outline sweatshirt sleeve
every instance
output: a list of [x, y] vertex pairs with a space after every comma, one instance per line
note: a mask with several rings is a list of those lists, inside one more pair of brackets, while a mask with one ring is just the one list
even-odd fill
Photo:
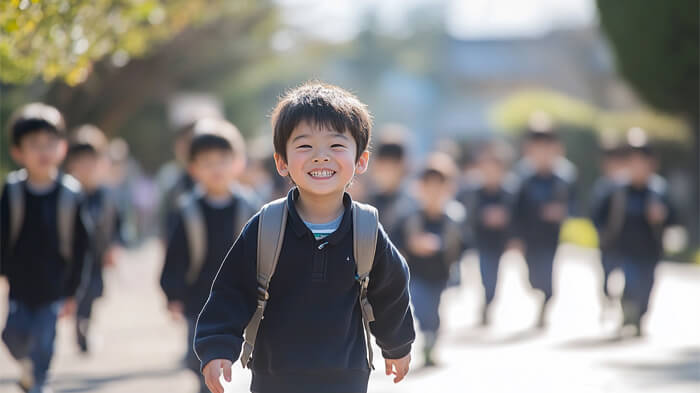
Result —
[[173, 232], [168, 240], [163, 268], [161, 273], [160, 284], [165, 294], [168, 301], [184, 301], [187, 283], [186, 282], [186, 273], [189, 266], [189, 249], [183, 220], [181, 215], [178, 215]]
[[387, 359], [395, 359], [402, 358], [410, 352], [415, 336], [412, 313], [409, 306], [410, 302], [408, 285], [409, 279], [409, 271], [405, 260], [388, 238], [380, 224], [375, 258], [370, 277], [368, 292], [368, 298], [373, 308], [375, 321], [370, 323], [370, 328], [376, 339], [377, 343], [382, 350], [382, 355]]
[[258, 217], [256, 215], [247, 225], [226, 256], [215, 279], [208, 299], [199, 316], [195, 336], [194, 349], [201, 362], [201, 369], [213, 359], [227, 359], [234, 362], [239, 356], [243, 342], [243, 333], [256, 308], [257, 300], [257, 274], [256, 265]]

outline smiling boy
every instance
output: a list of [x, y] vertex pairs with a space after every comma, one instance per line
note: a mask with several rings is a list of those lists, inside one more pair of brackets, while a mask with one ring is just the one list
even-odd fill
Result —
[[[250, 361], [245, 350], [241, 359], [252, 371], [251, 391], [256, 393], [287, 392], [366, 393], [371, 366], [363, 330], [363, 309], [358, 291], [361, 287], [354, 252], [353, 214], [359, 207], [345, 191], [355, 175], [367, 169], [371, 121], [365, 106], [353, 95], [337, 87], [318, 83], [308, 83], [291, 91], [281, 99], [273, 113], [275, 160], [280, 176], [289, 176], [296, 186], [282, 202], [287, 215], [281, 235], [281, 247], [276, 268], [267, 288], [259, 287], [256, 260], [258, 248], [261, 212], [252, 218], [225, 258], [213, 285], [210, 296], [199, 317], [195, 340], [195, 349], [201, 361], [206, 382], [213, 393], [224, 392], [219, 380], [222, 368], [225, 380], [231, 381], [231, 364], [238, 356], [244, 341], [243, 332], [251, 319], [262, 302], [265, 313], [257, 331], [257, 340]], [[395, 374], [394, 382], [402, 380], [409, 368], [411, 346], [415, 336], [408, 295], [408, 267], [380, 225], [366, 295], [374, 311], [374, 321], [368, 324], [384, 356], [386, 375]]]

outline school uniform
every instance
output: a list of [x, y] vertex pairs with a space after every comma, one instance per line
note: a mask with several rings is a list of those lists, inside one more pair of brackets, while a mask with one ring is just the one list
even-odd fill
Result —
[[[465, 206], [468, 213], [467, 230], [471, 232], [474, 239], [474, 245], [478, 252], [481, 277], [484, 290], [486, 308], [490, 305], [495, 297], [500, 261], [511, 235], [510, 224], [512, 212], [513, 196], [512, 190], [506, 184], [496, 189], [488, 189], [480, 184], [473, 184], [461, 192], [458, 198]], [[489, 209], [500, 209], [505, 213], [506, 217], [503, 227], [497, 228], [487, 226], [484, 218], [485, 212]]]
[[[459, 262], [462, 254], [467, 247], [467, 241], [464, 237], [464, 221], [466, 217], [463, 207], [458, 202], [453, 201], [445, 212], [437, 217], [429, 216], [422, 210], [418, 210], [406, 215], [398, 221], [396, 233], [392, 237], [405, 257], [411, 272], [410, 291], [414, 311], [425, 340], [426, 361], [431, 362], [430, 354], [435, 344], [440, 326], [440, 319], [439, 310], [442, 294], [446, 288], [454, 265]], [[426, 256], [420, 256], [412, 253], [408, 244], [412, 236], [421, 233], [430, 233], [438, 236], [441, 241], [438, 251], [432, 255]]]
[[560, 231], [563, 220], [554, 222], [545, 220], [543, 216], [545, 207], [551, 203], [558, 203], [564, 206], [567, 215], [572, 215], [575, 210], [575, 192], [574, 188], [576, 176], [575, 169], [569, 162], [562, 159], [557, 164], [552, 172], [547, 174], [537, 173], [528, 168], [521, 170], [521, 181], [515, 196], [513, 210], [513, 227], [514, 235], [523, 241], [525, 246], [525, 259], [528, 266], [529, 281], [533, 288], [540, 290], [544, 293], [546, 303], [552, 298], [552, 278], [554, 258], [558, 247]]
[[369, 193], [366, 199], [367, 203], [373, 206], [378, 210], [380, 222], [389, 234], [394, 233], [398, 221], [409, 212], [417, 208], [417, 204], [415, 200], [406, 194], [405, 189], [401, 187], [397, 191], [386, 193], [373, 192]]
[[[609, 188], [607, 193], [601, 194], [592, 218], [601, 235], [601, 247], [613, 265], [622, 267], [625, 278], [625, 286], [622, 297], [624, 324], [633, 324], [639, 327], [642, 318], [648, 310], [648, 304], [654, 281], [654, 271], [663, 254], [662, 234], [664, 229], [673, 223], [675, 218], [664, 185], [658, 177], [653, 177], [647, 185], [639, 186], [624, 184]], [[650, 222], [647, 217], [647, 211], [651, 203], [661, 203], [669, 213], [663, 222], [656, 224]]]
[[[192, 349], [196, 320], [206, 301], [213, 281], [224, 258], [246, 222], [253, 215], [257, 208], [254, 202], [237, 195], [221, 201], [212, 200], [197, 192], [193, 192], [181, 201], [180, 210], [176, 216], [173, 231], [167, 246], [164, 266], [162, 271], [160, 283], [168, 301], [180, 301], [184, 306], [184, 315], [188, 325], [187, 350], [185, 361], [188, 368], [199, 374], [199, 361]], [[205, 236], [199, 241], [205, 244], [199, 245], [193, 244], [193, 231], [199, 231], [200, 224]], [[206, 251], [198, 257], [194, 255], [196, 246]], [[196, 209], [198, 216], [190, 215], [191, 209]], [[202, 380], [202, 389], [206, 389]], [[198, 262], [194, 258], [202, 258]]]
[[[79, 214], [80, 206], [79, 184], [72, 178], [61, 173], [55, 183], [46, 189], [36, 189], [24, 180], [18, 181], [19, 190], [23, 208], [11, 207], [9, 183], [5, 184], [0, 202], [0, 251], [2, 255], [0, 273], [8, 278], [9, 286], [9, 310], [2, 338], [14, 358], [22, 362], [30, 361], [33, 369], [34, 390], [39, 391], [46, 381], [50, 363], [53, 356], [57, 317], [64, 300], [75, 295], [79, 285], [87, 242], [87, 234]], [[65, 195], [72, 197], [75, 203], [69, 218], [71, 234], [58, 233], [62, 224], [59, 211], [59, 199]], [[15, 233], [12, 229], [11, 208], [16, 211], [21, 210], [23, 215], [20, 226]], [[10, 176], [23, 172], [19, 170]]]
[[81, 351], [87, 351], [87, 338], [94, 301], [102, 296], [104, 287], [103, 276], [103, 259], [106, 251], [115, 243], [124, 243], [121, 239], [121, 220], [116, 201], [110, 190], [105, 187], [100, 187], [92, 192], [85, 194], [83, 203], [81, 207], [81, 216], [89, 234], [89, 246], [86, 253], [82, 275], [81, 285], [77, 295], [76, 326], [76, 335]]
[[[353, 249], [352, 198], [346, 193], [343, 199], [344, 212], [338, 228], [328, 236], [318, 237], [304, 222], [295, 209], [299, 193], [296, 188], [289, 192], [286, 202], [288, 215], [277, 266], [269, 285], [267, 307], [259, 328], [250, 366], [252, 371], [251, 391], [258, 393], [286, 392], [291, 393], [319, 393], [366, 392], [370, 371], [368, 364]], [[243, 343], [243, 332], [254, 313], [258, 302], [257, 256], [259, 213], [247, 225], [225, 259], [216, 278], [208, 300], [199, 316], [195, 340], [195, 349], [203, 367], [213, 359], [237, 360]], [[374, 309], [375, 321], [370, 323], [370, 328], [385, 358], [397, 359], [409, 354], [414, 337], [413, 322], [409, 306], [408, 270], [403, 259], [380, 226], [373, 265], [369, 276], [368, 299]]]

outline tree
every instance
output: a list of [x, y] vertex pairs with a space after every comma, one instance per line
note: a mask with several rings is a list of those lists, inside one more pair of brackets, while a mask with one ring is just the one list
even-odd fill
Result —
[[668, 1], [646, 0], [597, 0], [601, 25], [608, 37], [616, 56], [618, 68], [621, 73], [644, 100], [652, 106], [661, 110], [684, 115], [694, 129], [696, 162], [693, 169], [696, 187], [697, 212], [696, 243], [700, 245], [700, 169], [700, 102], [699, 98], [700, 78], [700, 30], [699, 26], [700, 2], [696, 0], [678, 0]]

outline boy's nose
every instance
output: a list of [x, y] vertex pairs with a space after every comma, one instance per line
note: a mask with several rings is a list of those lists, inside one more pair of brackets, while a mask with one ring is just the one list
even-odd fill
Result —
[[322, 155], [314, 158], [313, 161], [314, 163], [327, 162], [329, 161], [329, 157], [326, 155]]

